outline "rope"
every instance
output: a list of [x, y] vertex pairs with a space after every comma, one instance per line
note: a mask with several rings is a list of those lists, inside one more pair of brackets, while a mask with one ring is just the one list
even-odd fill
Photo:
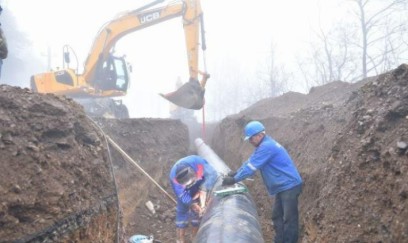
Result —
[[97, 125], [97, 124], [92, 118], [88, 116], [89, 120], [93, 122], [92, 123], [96, 129], [100, 130], [105, 140], [106, 145], [110, 164], [110, 171], [114, 181], [115, 190], [116, 194], [117, 204], [117, 208], [118, 212], [117, 217], [117, 223], [116, 228], [117, 226], [116, 237], [116, 242], [119, 243], [120, 241], [120, 235], [119, 237], [120, 229], [120, 212], [121, 210], [119, 202], [118, 189], [116, 178], [114, 173], [113, 168], [112, 157], [107, 138], [106, 134], [103, 131], [101, 127]]
[[126, 152], [122, 150], [118, 144], [112, 140], [109, 136], [105, 135], [109, 143], [122, 155], [124, 159], [136, 166], [139, 170], [153, 182], [166, 196], [175, 203], [177, 204], [177, 201], [165, 190], [143, 169], [140, 165], [129, 156]]

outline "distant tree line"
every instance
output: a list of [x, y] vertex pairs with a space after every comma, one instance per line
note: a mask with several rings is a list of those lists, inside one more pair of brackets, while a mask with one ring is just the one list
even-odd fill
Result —
[[[247, 75], [247, 68], [239, 61], [231, 59], [227, 60], [219, 60], [219, 70], [211, 70], [211, 77], [207, 90], [207, 96], [211, 96], [211, 101], [206, 104], [208, 120], [219, 120], [230, 114], [235, 114], [264, 98], [275, 97], [302, 85], [305, 92], [312, 87], [338, 80], [349, 82], [353, 82], [388, 71], [407, 61], [408, 53], [408, 0], [339, 0], [339, 3], [347, 8], [347, 15], [328, 29], [323, 28], [323, 24], [312, 30], [315, 38], [311, 39], [308, 47], [299, 54], [295, 68], [284, 64], [277, 57], [278, 46], [271, 44], [268, 54], [260, 63], [255, 77]], [[8, 42], [9, 50], [9, 56], [4, 63], [0, 83], [29, 87], [29, 74], [39, 73], [39, 70], [44, 70], [44, 64], [40, 57], [34, 55], [32, 42], [18, 28], [15, 16], [5, 6], [0, 20]], [[223, 80], [214, 80], [215, 76]]]
[[329, 30], [320, 29], [315, 31], [317, 39], [311, 43], [309, 51], [305, 58], [300, 60], [298, 64], [304, 79], [308, 86], [320, 85], [337, 80], [352, 82], [382, 73], [394, 68], [398, 65], [406, 60], [408, 52], [408, 21], [407, 0], [343, 0], [341, 4], [347, 4], [349, 10], [348, 14], [342, 22], [338, 23]]
[[407, 62], [408, 52], [408, 17], [407, 0], [340, 0], [339, 4], [347, 8], [347, 15], [340, 21], [332, 25], [330, 29], [325, 29], [321, 26], [313, 31], [315, 38], [310, 41], [309, 48], [298, 56], [296, 70], [288, 70], [275, 55], [277, 49], [276, 45], [271, 45], [269, 56], [259, 68], [258, 76], [255, 81], [246, 79], [241, 67], [233, 66], [235, 61], [229, 60], [223, 70], [218, 76], [222, 77], [223, 89], [211, 90], [213, 96], [218, 98], [207, 107], [215, 120], [221, 119], [227, 115], [237, 113], [260, 100], [266, 98], [278, 96], [290, 90], [295, 86], [301, 85], [307, 90], [313, 87], [323, 85], [335, 81], [355, 82], [371, 76], [375, 76], [395, 68], [402, 63]]

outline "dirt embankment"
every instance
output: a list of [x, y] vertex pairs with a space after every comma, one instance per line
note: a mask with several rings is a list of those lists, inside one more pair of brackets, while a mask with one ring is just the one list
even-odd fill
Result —
[[[173, 163], [180, 158], [191, 153], [188, 138], [199, 131], [188, 133], [187, 126], [177, 120], [163, 119], [133, 119], [115, 120], [99, 119], [95, 121], [99, 128], [85, 115], [81, 107], [71, 100], [56, 96], [35, 94], [28, 90], [2, 85], [0, 89], [0, 200], [0, 237], [2, 242], [22, 241], [43, 242], [48, 240], [55, 242], [113, 242], [119, 238], [121, 242], [134, 234], [153, 235], [162, 242], [173, 242], [175, 235], [174, 221], [175, 204], [144, 175], [107, 144], [101, 129], [109, 136], [171, 195], [168, 179], [168, 173]], [[408, 238], [407, 212], [408, 178], [408, 65], [402, 65], [391, 72], [353, 84], [338, 82], [315, 88], [306, 95], [291, 92], [276, 98], [263, 100], [236, 115], [225, 118], [212, 134], [217, 134], [209, 145], [234, 170], [249, 156], [253, 148], [242, 140], [242, 129], [248, 121], [255, 119], [262, 121], [266, 125], [268, 133], [286, 147], [298, 166], [305, 183], [300, 200], [301, 220], [301, 242], [402, 242]], [[264, 237], [268, 242], [273, 236], [270, 217], [273, 199], [269, 199], [260, 177], [256, 175], [255, 182], [246, 182], [255, 201], [262, 224]], [[144, 204], [150, 200], [155, 206], [156, 214], [151, 213]]]
[[[189, 152], [189, 136], [187, 126], [182, 123], [178, 120], [164, 119], [125, 119], [121, 120], [107, 119], [98, 119], [97, 122], [109, 137], [113, 140], [150, 176], [174, 199], [174, 196], [170, 185], [168, 176], [171, 166], [180, 158], [186, 156]], [[119, 201], [122, 209], [124, 231], [122, 238], [127, 239], [134, 234], [153, 235], [155, 239], [164, 242], [175, 242], [175, 227], [174, 223], [175, 215], [175, 203], [162, 191], [140, 170], [133, 164], [124, 160], [122, 156], [110, 146], [111, 155], [113, 160], [115, 174], [119, 191]], [[152, 202], [155, 208], [156, 213], [152, 214], [145, 205], [148, 200]]]
[[[253, 148], [242, 140], [242, 130], [246, 123], [253, 119], [260, 120], [266, 125], [268, 133], [286, 147], [298, 166], [304, 181], [304, 189], [300, 199], [301, 221], [301, 242], [403, 242], [408, 236], [408, 225], [405, 220], [408, 216], [407, 206], [408, 180], [408, 65], [402, 65], [391, 72], [353, 84], [338, 82], [315, 88], [307, 95], [289, 93], [277, 98], [264, 100], [238, 114], [224, 119], [215, 133], [219, 133], [218, 139], [213, 139], [213, 148], [231, 167], [236, 168], [251, 154]], [[268, 197], [261, 180], [258, 176], [255, 181], [247, 183], [257, 203], [258, 209], [263, 225], [265, 239], [271, 239], [273, 234], [270, 223], [272, 201]]]
[[85, 242], [112, 242], [117, 238], [118, 218], [118, 200], [113, 177], [112, 169], [102, 135], [86, 117], [81, 107], [71, 100], [51, 95], [40, 95], [24, 89], [0, 85], [0, 155], [1, 159], [0, 168], [0, 242], [42, 242], [46, 241], [57, 242], [70, 242], [74, 241]]
[[[169, 171], [174, 162], [190, 153], [188, 127], [178, 120], [162, 119], [126, 119], [122, 120], [104, 119], [92, 120], [86, 116], [82, 108], [70, 99], [52, 95], [41, 95], [26, 89], [2, 85], [0, 89], [0, 151], [1, 155], [0, 180], [1, 201], [0, 216], [0, 242], [26, 241], [35, 242], [77, 242], [123, 242], [135, 234], [154, 235], [155, 239], [165, 242], [173, 242], [175, 237], [174, 223], [175, 213], [175, 204], [168, 196], [173, 197], [168, 178]], [[123, 158], [113, 147], [109, 146], [107, 136], [117, 143], [132, 159], [168, 193], [162, 191], [137, 167]], [[153, 203], [156, 213], [150, 212], [144, 204], [149, 201]]]

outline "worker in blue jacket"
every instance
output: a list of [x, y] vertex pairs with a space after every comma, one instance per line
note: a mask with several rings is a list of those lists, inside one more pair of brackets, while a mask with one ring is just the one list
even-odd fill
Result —
[[181, 159], [174, 164], [170, 172], [170, 181], [174, 192], [177, 198], [176, 217], [177, 243], [185, 243], [185, 231], [191, 220], [192, 230], [192, 236], [195, 237], [200, 223], [201, 217], [205, 211], [207, 192], [211, 190], [217, 179], [217, 172], [206, 160], [199, 156], [195, 155], [191, 155]]
[[223, 180], [223, 185], [231, 185], [255, 174], [258, 169], [261, 173], [262, 177], [268, 191], [271, 196], [275, 196], [275, 202], [272, 211], [272, 219], [275, 231], [275, 243], [294, 243], [298, 241], [299, 222], [298, 209], [298, 198], [302, 189], [302, 179], [294, 163], [285, 148], [265, 133], [265, 127], [260, 121], [251, 121], [244, 128], [245, 137], [256, 149], [245, 163], [235, 172], [230, 172]]

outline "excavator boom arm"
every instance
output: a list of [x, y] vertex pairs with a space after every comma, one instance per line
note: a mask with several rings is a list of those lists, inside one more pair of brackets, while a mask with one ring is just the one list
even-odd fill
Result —
[[137, 10], [128, 12], [109, 22], [104, 26], [98, 34], [94, 42], [85, 64], [83, 76], [85, 80], [93, 81], [99, 66], [109, 55], [111, 49], [117, 42], [122, 37], [130, 33], [162, 22], [182, 15], [186, 43], [189, 72], [191, 78], [198, 79], [198, 66], [199, 32], [200, 17], [202, 13], [200, 2], [196, 0], [188, 0], [170, 4], [165, 6], [141, 11]]
[[200, 0], [181, 0], [157, 7], [153, 7], [159, 2], [163, 2], [165, 0], [156, 0], [156, 1], [141, 8], [121, 14], [116, 18], [105, 24], [98, 33], [93, 43], [90, 51], [84, 65], [84, 70], [82, 74], [77, 74], [74, 70], [70, 68], [33, 75], [31, 78], [31, 88], [35, 91], [42, 93], [52, 93], [62, 95], [66, 95], [78, 99], [102, 99], [112, 97], [118, 97], [126, 95], [129, 84], [129, 78], [127, 64], [124, 57], [117, 57], [113, 55], [112, 49], [117, 42], [123, 37], [128, 34], [168, 20], [181, 16], [185, 36], [188, 65], [188, 69], [190, 76], [190, 80], [177, 91], [162, 96], [168, 100], [179, 106], [190, 109], [201, 109], [204, 103], [204, 84], [209, 75], [203, 75], [203, 80], [200, 85], [198, 81], [198, 74], [199, 32], [202, 21], [202, 12], [200, 4]]

